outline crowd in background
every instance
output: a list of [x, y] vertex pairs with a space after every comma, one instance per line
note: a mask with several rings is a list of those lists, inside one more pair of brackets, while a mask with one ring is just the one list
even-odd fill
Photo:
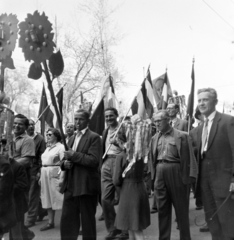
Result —
[[[89, 129], [90, 112], [82, 109], [77, 110], [74, 116], [74, 123], [66, 124], [66, 144], [68, 148], [62, 144], [60, 130], [50, 127], [46, 132], [46, 141], [40, 133], [35, 132], [35, 122], [20, 114], [15, 115], [13, 128], [15, 148], [14, 158], [10, 158], [6, 155], [0, 154], [0, 239], [7, 231], [11, 240], [20, 240], [33, 239], [36, 235], [29, 229], [48, 214], [48, 222], [39, 230], [44, 231], [54, 228], [54, 221], [56, 210], [62, 210], [60, 225], [60, 235], [62, 240], [76, 240], [81, 233], [84, 240], [95, 240], [97, 236], [95, 215], [98, 201], [104, 210], [99, 220], [104, 220], [107, 232], [106, 240], [118, 239], [122, 240], [129, 239], [144, 240], [143, 230], [150, 226], [150, 214], [158, 213], [158, 232], [160, 240], [169, 240], [171, 236], [172, 212], [173, 206], [181, 240], [191, 240], [189, 221], [189, 202], [191, 189], [196, 199], [196, 209], [204, 209], [207, 224], [200, 231], [210, 231], [213, 240], [229, 240], [234, 239], [234, 201], [232, 195], [234, 191], [234, 118], [216, 111], [217, 97], [217, 92], [211, 88], [198, 90], [198, 106], [196, 110], [195, 117], [199, 122], [197, 127], [188, 129], [188, 121], [178, 118], [179, 106], [174, 103], [168, 104], [167, 109], [158, 111], [153, 115], [150, 133], [149, 152], [147, 158], [139, 157], [136, 140], [134, 146], [136, 159], [130, 158], [129, 136], [122, 129], [118, 120], [118, 111], [114, 108], [105, 109], [106, 128], [101, 137]], [[153, 191], [153, 202], [150, 210], [149, 199]], [[131, 124], [132, 118], [128, 117], [123, 120]], [[117, 213], [114, 205], [118, 205]]]

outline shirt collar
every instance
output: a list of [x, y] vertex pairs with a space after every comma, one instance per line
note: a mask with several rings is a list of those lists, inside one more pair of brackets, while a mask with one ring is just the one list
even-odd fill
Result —
[[17, 136], [14, 137], [15, 140], [17, 140], [17, 139], [25, 137], [27, 135], [26, 132], [22, 133], [21, 135]]
[[85, 128], [80, 131], [77, 131], [77, 134], [80, 133], [83, 135], [84, 135], [88, 128], [88, 127]]
[[164, 133], [162, 132], [160, 132], [160, 135], [172, 135], [173, 131], [173, 130], [172, 126], [169, 130]]
[[212, 122], [216, 114], [216, 111], [212, 112], [206, 119], [205, 117], [205, 120], [208, 119], [210, 123], [211, 122]]

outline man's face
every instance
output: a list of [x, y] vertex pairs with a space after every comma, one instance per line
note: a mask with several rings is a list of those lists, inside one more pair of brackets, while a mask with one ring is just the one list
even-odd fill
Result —
[[168, 115], [169, 113], [170, 118], [175, 118], [178, 112], [178, 109], [175, 108], [175, 104], [169, 104], [167, 107]]
[[160, 132], [165, 132], [169, 129], [170, 125], [169, 123], [170, 119], [163, 116], [163, 113], [159, 113], [154, 116], [154, 120], [157, 130], [162, 131]]
[[109, 111], [105, 111], [105, 120], [108, 127], [110, 126], [114, 126], [113, 127], [117, 125], [117, 117], [113, 111], [111, 110], [107, 110]]
[[86, 118], [84, 114], [82, 113], [75, 113], [74, 122], [78, 131], [80, 131], [84, 129], [88, 126], [89, 120], [87, 119]]
[[14, 120], [13, 128], [15, 136], [18, 136], [24, 133], [25, 132], [27, 128], [25, 124], [24, 119], [16, 118]]
[[217, 102], [218, 102], [216, 98], [215, 100], [211, 93], [207, 92], [200, 92], [202, 93], [198, 94], [198, 107], [201, 113], [202, 114], [206, 117], [208, 117], [214, 110], [215, 112]]
[[34, 121], [30, 120], [29, 121], [29, 126], [27, 130], [27, 132], [29, 135], [33, 135], [35, 130], [35, 126]]
[[67, 124], [66, 128], [66, 132], [68, 136], [72, 136], [74, 133], [74, 124], [70, 123], [68, 124]]

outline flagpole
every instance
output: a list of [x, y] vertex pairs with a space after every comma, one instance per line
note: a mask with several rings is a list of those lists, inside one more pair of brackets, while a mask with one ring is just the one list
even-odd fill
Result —
[[47, 109], [51, 106], [52, 103], [49, 104], [51, 105], [47, 105], [47, 106], [43, 111], [35, 122], [35, 125], [43, 115]]
[[[43, 110], [43, 111], [36, 121], [35, 120], [35, 125], [43, 115], [47, 109], [51, 106], [52, 102]], [[62, 87], [62, 88], [60, 88], [59, 92], [61, 89], [64, 88], [67, 83], [65, 83]]]
[[[133, 99], [130, 105], [130, 107], [125, 115], [116, 131], [113, 137], [113, 139], [115, 139], [120, 129], [124, 122], [124, 121], [128, 114], [130, 110], [132, 105], [133, 105], [135, 99], [141, 90], [142, 88], [142, 86], [145, 80], [145, 77], [144, 79], [139, 90], [138, 89], [137, 93]], [[111, 142], [108, 146], [107, 150], [105, 152], [102, 158], [103, 159], [105, 158], [107, 154], [110, 149], [110, 148], [112, 145], [112, 144]], [[149, 65], [147, 73], [149, 71], [150, 67], [150, 65]]]
[[[189, 119], [188, 124], [188, 135], [190, 132], [191, 124], [192, 118], [191, 120], [192, 116], [191, 117], [189, 113], [189, 118], [188, 121]], [[194, 97], [193, 95], [192, 97], [192, 85], [191, 87], [191, 91], [189, 97], [190, 104], [189, 102], [190, 106], [191, 104], [192, 99], [191, 98], [193, 97], [193, 102], [194, 102]], [[193, 62], [192, 69], [192, 74], [194, 74], [194, 67], [195, 59], [193, 56], [193, 59], [192, 64]], [[192, 79], [193, 82], [191, 83], [194, 84], [195, 79]], [[194, 107], [194, 103], [193, 103], [192, 109], [193, 107]], [[193, 108], [192, 110], [192, 114], [193, 112]], [[194, 92], [194, 89], [193, 90]]]

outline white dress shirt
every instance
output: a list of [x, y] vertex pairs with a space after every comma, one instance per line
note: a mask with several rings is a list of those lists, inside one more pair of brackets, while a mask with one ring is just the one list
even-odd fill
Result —
[[83, 130], [79, 131], [77, 131], [74, 142], [72, 149], [72, 150], [76, 151], [77, 148], [79, 143], [82, 136], [83, 135], [84, 135], [86, 131], [88, 128], [88, 127], [84, 128]]
[[[207, 117], [209, 121], [208, 122], [208, 129], [207, 136], [207, 140], [204, 147], [204, 151], [207, 151], [209, 136], [210, 132], [213, 122], [214, 118], [216, 114], [216, 111], [213, 112]], [[203, 130], [204, 132], [204, 127], [205, 125], [204, 123]], [[206, 121], [206, 118], [205, 119]]]

